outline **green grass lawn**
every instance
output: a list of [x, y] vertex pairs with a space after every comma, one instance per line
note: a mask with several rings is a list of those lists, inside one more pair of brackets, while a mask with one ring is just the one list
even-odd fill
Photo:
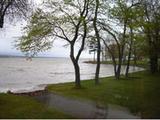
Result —
[[6, 94], [0, 94], [0, 118], [16, 118], [14, 119], [21, 118], [29, 118], [27, 119], [34, 118], [70, 118], [70, 116], [64, 114], [53, 109], [50, 109], [40, 103], [37, 102], [33, 99], [29, 97], [18, 96], [14, 95]]
[[123, 78], [119, 80], [115, 80], [114, 77], [103, 78], [100, 80], [101, 84], [95, 87], [94, 80], [82, 81], [82, 84], [83, 88], [81, 89], [75, 89], [74, 87], [74, 83], [68, 83], [52, 85], [48, 86], [48, 90], [55, 93], [74, 98], [84, 100], [92, 100], [100, 104], [103, 104], [107, 106], [108, 103], [112, 104], [116, 104], [129, 108], [129, 109], [133, 114], [137, 114], [141, 116], [143, 118], [160, 118], [160, 75], [158, 74], [152, 75], [149, 73], [145, 71], [146, 72], [139, 72], [130, 74], [130, 78], [127, 79]]

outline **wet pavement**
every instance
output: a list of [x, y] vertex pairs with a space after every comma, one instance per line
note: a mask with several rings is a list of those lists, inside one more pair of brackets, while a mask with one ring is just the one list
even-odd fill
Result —
[[101, 119], [106, 118], [114, 119], [115, 118], [128, 119], [126, 118], [133, 119], [140, 118], [140, 117], [132, 115], [126, 108], [120, 106], [114, 105], [109, 105], [106, 107], [101, 105], [97, 105], [95, 102], [89, 101], [82, 101], [69, 98], [55, 94], [47, 92], [44, 92], [46, 93], [40, 95], [34, 96], [33, 97], [37, 100], [41, 102], [47, 106], [51, 108], [55, 108], [56, 109], [72, 116], [76, 118], [86, 118], [90, 119], [97, 118]]

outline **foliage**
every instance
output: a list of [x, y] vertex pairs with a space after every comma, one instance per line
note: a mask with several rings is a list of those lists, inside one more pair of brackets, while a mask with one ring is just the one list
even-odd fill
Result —
[[[75, 34], [77, 34], [76, 38], [79, 40], [80, 39], [82, 39], [81, 32], [75, 33], [77, 29], [76, 26], [78, 27], [78, 26], [82, 27], [83, 23], [79, 21], [83, 21], [84, 17], [85, 16], [78, 15], [80, 9], [81, 11], [83, 6], [78, 6], [78, 2], [77, 4], [76, 1], [72, 1], [68, 0], [63, 2], [62, 0], [60, 1], [48, 1], [44, 2], [44, 8], [42, 9], [37, 9], [36, 12], [33, 13], [32, 17], [27, 26], [24, 30], [26, 35], [22, 36], [20, 40], [17, 41], [17, 48], [20, 48], [21, 51], [28, 54], [28, 52], [32, 56], [36, 55], [39, 52], [47, 50], [51, 48], [52, 46], [53, 38], [65, 40], [68, 42], [73, 40], [75, 38]], [[80, 29], [81, 31], [81, 28], [77, 28]]]
[[[25, 31], [26, 35], [21, 37], [21, 39], [17, 41], [16, 47], [18, 48], [27, 55], [27, 56], [32, 57], [36, 55], [40, 52], [45, 51], [51, 48], [52, 47], [52, 43], [54, 39], [63, 40], [69, 45], [70, 49], [70, 57], [74, 67], [75, 73], [75, 82], [78, 87], [80, 87], [80, 70], [78, 62], [80, 56], [84, 48], [85, 44], [85, 42], [88, 30], [87, 23], [88, 25], [88, 21], [87, 17], [89, 12], [89, 5], [90, 1], [88, 0], [58, 0], [52, 1], [50, 0], [45, 2], [42, 9], [38, 8], [33, 14], [28, 26], [27, 26]], [[77, 53], [75, 53], [75, 46], [76, 42], [80, 42], [80, 48], [79, 48]]]
[[28, 56], [34, 57], [32, 56], [37, 55], [37, 53], [48, 50], [49, 49], [52, 47], [53, 40], [49, 40], [51, 39], [50, 36], [52, 36], [51, 30], [52, 30], [51, 26], [44, 20], [46, 20], [44, 16], [43, 17], [44, 13], [39, 9], [34, 13], [36, 14], [33, 14], [31, 19], [30, 24], [29, 24], [23, 29], [26, 31], [26, 35], [24, 35], [20, 38], [21, 39], [15, 42], [17, 42], [16, 47], [26, 54]]
[[1, 0], [0, 3], [0, 28], [3, 28], [4, 23], [4, 19], [6, 18], [10, 18], [8, 19], [13, 20], [14, 17], [15, 19], [15, 16], [19, 18], [24, 17], [26, 17], [29, 12], [31, 9], [31, 2], [30, 2], [27, 0]]
[[142, 9], [143, 7], [144, 15], [140, 17], [144, 18], [141, 20], [143, 20], [141, 26], [142, 26], [143, 32], [146, 36], [146, 42], [148, 46], [149, 51], [149, 55], [148, 56], [150, 60], [150, 71], [153, 73], [155, 73], [159, 71], [158, 65], [159, 66], [158, 60], [159, 56], [159, 52], [158, 52], [160, 48], [159, 45], [160, 47], [160, 33], [159, 35], [160, 31], [159, 27], [160, 19], [159, 21], [160, 15], [160, 2], [156, 0], [149, 1], [145, 0], [143, 0], [142, 2], [141, 0]]

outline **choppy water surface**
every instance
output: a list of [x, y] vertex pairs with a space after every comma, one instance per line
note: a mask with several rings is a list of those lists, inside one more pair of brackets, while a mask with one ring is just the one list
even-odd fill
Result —
[[[26, 61], [26, 59], [24, 58], [0, 58], [0, 92], [8, 92], [6, 91], [10, 90], [13, 92], [19, 92], [32, 91], [42, 89], [47, 85], [45, 84], [61, 83], [74, 81], [74, 71], [73, 66], [70, 60], [71, 59], [61, 58], [35, 58], [31, 61]], [[80, 60], [81, 72], [81, 78], [84, 79], [89, 79], [94, 78], [94, 75], [96, 66], [95, 64], [91, 64], [83, 63], [86, 59], [84, 60]], [[100, 77], [112, 76], [113, 74], [113, 66], [111, 65], [101, 65]], [[142, 68], [135, 67], [131, 67], [130, 69], [131, 73], [132, 71], [136, 71], [143, 70]]]

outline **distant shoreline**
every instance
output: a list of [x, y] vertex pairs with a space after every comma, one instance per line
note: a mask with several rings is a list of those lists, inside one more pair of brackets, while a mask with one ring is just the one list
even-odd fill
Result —
[[[14, 56], [10, 55], [0, 55], [0, 58], [26, 58], [26, 56], [16, 56], [12, 55]], [[67, 57], [55, 57], [43, 56], [36, 56], [32, 58], [69, 58]]]
[[[65, 59], [71, 59], [68, 57], [56, 57], [42, 56], [36, 56], [31, 59], [41, 58], [44, 59], [42, 58], [54, 59], [58, 58]], [[0, 55], [0, 59], [3, 58], [22, 58], [26, 59], [28, 57], [24, 56], [11, 56], [7, 55], [9, 56], [5, 55]], [[91, 59], [89, 58], [79, 58], [85, 60]]]

